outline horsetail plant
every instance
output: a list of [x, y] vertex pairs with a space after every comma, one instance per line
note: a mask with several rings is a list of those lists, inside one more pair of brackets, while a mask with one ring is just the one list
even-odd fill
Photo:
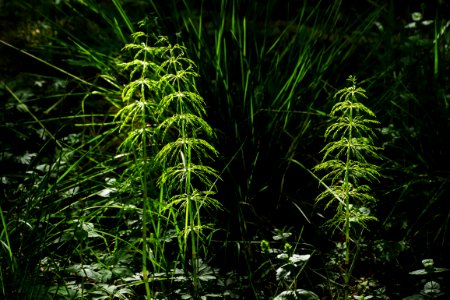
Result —
[[[134, 52], [134, 58], [129, 62], [122, 64], [123, 69], [130, 72], [130, 81], [123, 89], [122, 96], [125, 106], [118, 112], [116, 117], [122, 120], [121, 130], [127, 129], [127, 135], [120, 147], [121, 151], [132, 156], [134, 160], [127, 170], [131, 178], [138, 178], [142, 189], [141, 197], [143, 202], [142, 229], [143, 276], [148, 300], [151, 296], [150, 283], [151, 279], [147, 267], [149, 260], [152, 265], [154, 274], [175, 272], [174, 263], [168, 259], [164, 244], [167, 239], [163, 235], [172, 232], [177, 232], [178, 252], [173, 260], [182, 260], [184, 273], [191, 272], [193, 285], [190, 292], [194, 299], [199, 291], [198, 267], [202, 255], [206, 253], [208, 236], [203, 233], [203, 229], [211, 227], [204, 224], [200, 212], [201, 208], [220, 208], [220, 203], [211, 197], [214, 192], [215, 183], [219, 176], [213, 168], [204, 165], [205, 160], [214, 158], [219, 153], [205, 138], [213, 136], [213, 130], [202, 117], [206, 114], [204, 100], [198, 93], [195, 79], [198, 75], [193, 61], [186, 57], [186, 47], [171, 44], [167, 37], [150, 36], [142, 32], [138, 32], [133, 35], [134, 42], [125, 46], [125, 50]], [[151, 195], [150, 191], [159, 191]]]
[[382, 149], [373, 145], [374, 132], [372, 127], [378, 123], [373, 112], [358, 100], [358, 98], [367, 98], [365, 90], [356, 86], [356, 80], [355, 76], [349, 76], [348, 80], [351, 85], [338, 91], [333, 98], [339, 101], [333, 106], [330, 115], [333, 119], [332, 124], [328, 126], [325, 132], [325, 138], [330, 140], [326, 146], [320, 151], [324, 153], [322, 162], [314, 167], [314, 171], [327, 173], [319, 180], [327, 188], [315, 198], [317, 202], [327, 200], [325, 207], [334, 207], [336, 213], [326, 224], [343, 233], [345, 242], [345, 261], [343, 266], [345, 293], [344, 299], [348, 299], [349, 282], [356, 255], [350, 260], [351, 242], [357, 243], [361, 229], [367, 229], [367, 222], [376, 219], [370, 212], [370, 208], [376, 204], [377, 200], [372, 194], [368, 184], [379, 177], [379, 167], [368, 160], [381, 158], [377, 152]]
[[[185, 263], [190, 261], [193, 284], [193, 295], [195, 299], [199, 290], [198, 272], [202, 254], [206, 255], [207, 251], [203, 230], [211, 226], [203, 224], [199, 209], [209, 207], [220, 208], [220, 203], [211, 197], [216, 181], [219, 177], [217, 171], [203, 164], [203, 159], [213, 159], [218, 153], [216, 149], [202, 137], [211, 137], [213, 133], [212, 128], [201, 118], [206, 114], [204, 100], [197, 92], [195, 78], [199, 75], [194, 71], [195, 63], [185, 56], [186, 49], [179, 45], [171, 45], [165, 38], [162, 42], [168, 44], [164, 54], [167, 58], [161, 65], [164, 75], [160, 80], [160, 88], [164, 95], [159, 104], [158, 114], [162, 115], [166, 113], [171, 114], [158, 125], [157, 131], [161, 133], [162, 140], [165, 145], [155, 156], [156, 162], [162, 164], [162, 173], [158, 181], [162, 194], [167, 201], [166, 208], [173, 217], [173, 223], [179, 235], [179, 243], [185, 270], [189, 268]], [[173, 212], [181, 212], [182, 220], [181, 224], [177, 218], [178, 214]]]

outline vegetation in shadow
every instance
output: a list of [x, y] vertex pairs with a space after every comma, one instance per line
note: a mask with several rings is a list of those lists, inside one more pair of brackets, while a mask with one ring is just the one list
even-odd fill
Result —
[[0, 0], [0, 107], [1, 128], [0, 145], [0, 299], [444, 299], [448, 295], [449, 229], [449, 87], [450, 6], [442, 1], [434, 3], [382, 1], [364, 1], [354, 6], [347, 1], [190, 1]]

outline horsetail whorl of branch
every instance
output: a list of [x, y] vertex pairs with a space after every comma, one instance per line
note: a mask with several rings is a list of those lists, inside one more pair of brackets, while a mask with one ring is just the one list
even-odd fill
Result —
[[374, 132], [372, 127], [378, 123], [373, 112], [358, 100], [367, 98], [365, 89], [356, 86], [356, 78], [351, 75], [348, 79], [351, 85], [338, 91], [333, 98], [338, 101], [333, 107], [330, 114], [333, 121], [326, 129], [325, 138], [329, 141], [322, 150], [323, 156], [322, 162], [314, 167], [314, 171], [325, 173], [321, 180], [329, 184], [329, 188], [322, 192], [316, 199], [318, 201], [327, 200], [326, 207], [334, 206], [337, 214], [327, 223], [339, 227], [343, 225], [343, 230], [353, 222], [365, 226], [366, 221], [377, 219], [370, 214], [370, 207], [376, 203], [376, 199], [371, 195], [368, 183], [377, 179], [380, 175], [378, 166], [370, 162], [373, 159], [380, 159], [378, 152], [381, 148], [373, 145]]

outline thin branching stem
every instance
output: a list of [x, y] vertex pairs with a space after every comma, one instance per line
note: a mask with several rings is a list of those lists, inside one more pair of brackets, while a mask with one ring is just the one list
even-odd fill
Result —
[[370, 188], [360, 182], [364, 181], [370, 182], [377, 179], [379, 175], [377, 166], [366, 162], [370, 159], [379, 158], [377, 151], [381, 149], [374, 146], [372, 140], [374, 135], [370, 125], [379, 123], [374, 119], [374, 113], [358, 101], [357, 97], [366, 98], [364, 89], [356, 87], [356, 78], [351, 75], [348, 79], [352, 85], [338, 91], [334, 96], [338, 101], [333, 107], [331, 113], [334, 122], [325, 130], [325, 137], [332, 140], [321, 150], [324, 154], [322, 162], [315, 166], [313, 170], [327, 173], [318, 181], [327, 188], [316, 198], [317, 202], [328, 198], [327, 208], [332, 206], [336, 210], [335, 215], [326, 223], [329, 225], [340, 230], [344, 237], [345, 243], [344, 248], [345, 252], [343, 266], [344, 272], [343, 276], [344, 282], [344, 299], [348, 299], [351, 275], [357, 252], [353, 253], [351, 243], [357, 243], [361, 239], [353, 236], [362, 234], [358, 228], [366, 228], [366, 222], [377, 219], [370, 214], [370, 209], [375, 204], [376, 200], [370, 193]]

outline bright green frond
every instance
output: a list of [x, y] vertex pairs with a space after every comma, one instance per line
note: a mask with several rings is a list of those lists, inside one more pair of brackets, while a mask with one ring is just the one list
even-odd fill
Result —
[[[155, 157], [156, 161], [171, 162], [178, 161], [182, 159], [181, 157], [178, 156], [180, 152], [186, 151], [188, 146], [192, 153], [197, 159], [201, 160], [202, 157], [206, 157], [213, 158], [213, 156], [217, 156], [218, 154], [217, 150], [209, 143], [203, 139], [195, 138], [189, 138], [179, 138], [175, 141], [167, 143], [158, 153]], [[179, 157], [177, 160], [176, 157]]]
[[158, 126], [157, 130], [162, 131], [162, 138], [164, 139], [170, 129], [175, 130], [179, 135], [182, 127], [189, 131], [194, 138], [197, 134], [197, 132], [205, 133], [206, 135], [211, 136], [213, 131], [209, 124], [201, 118], [195, 115], [191, 114], [183, 114], [181, 115], [175, 115], [166, 119]]
[[158, 112], [166, 111], [170, 108], [172, 109], [181, 108], [187, 111], [187, 112], [191, 111], [195, 114], [200, 116], [206, 114], [205, 105], [204, 99], [196, 93], [188, 91], [178, 91], [168, 94], [162, 98], [160, 103]]

